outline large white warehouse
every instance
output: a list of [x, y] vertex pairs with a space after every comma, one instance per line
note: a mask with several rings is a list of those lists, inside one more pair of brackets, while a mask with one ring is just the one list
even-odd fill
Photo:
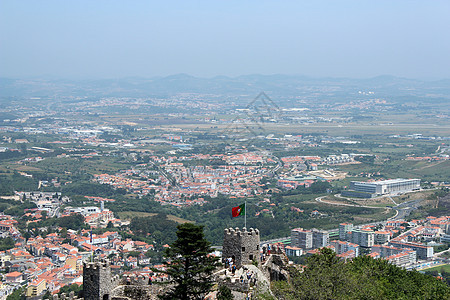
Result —
[[350, 185], [350, 189], [354, 191], [380, 195], [386, 194], [403, 192], [407, 192], [420, 189], [420, 179], [403, 179], [399, 178], [397, 179], [388, 180], [373, 182], [362, 182], [352, 181]]

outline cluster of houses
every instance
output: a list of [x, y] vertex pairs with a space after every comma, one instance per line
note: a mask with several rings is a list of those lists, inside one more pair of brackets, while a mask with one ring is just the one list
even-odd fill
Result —
[[107, 227], [110, 222], [114, 227], [120, 227], [124, 225], [128, 225], [130, 221], [124, 221], [115, 217], [113, 212], [108, 209], [104, 209], [104, 203], [102, 200], [100, 208], [95, 206], [75, 207], [71, 207], [69, 206], [64, 209], [64, 213], [60, 217], [72, 215], [74, 213], [78, 213], [84, 216], [84, 222], [92, 228], [103, 228]]
[[70, 198], [66, 196], [62, 196], [61, 192], [47, 192], [35, 191], [33, 192], [15, 192], [16, 196], [21, 200], [26, 200], [35, 203], [39, 212], [46, 211], [48, 216], [56, 216], [61, 205], [70, 202]]
[[21, 235], [19, 231], [16, 227], [17, 221], [12, 216], [4, 215], [0, 215], [0, 238], [4, 238], [8, 237], [17, 238]]
[[[14, 289], [26, 286], [26, 296], [31, 297], [41, 295], [45, 290], [56, 294], [63, 286], [75, 284], [81, 285], [83, 281], [82, 276], [83, 261], [87, 261], [93, 258], [109, 258], [113, 265], [112, 269], [119, 273], [122, 268], [134, 269], [140, 266], [144, 272], [150, 273], [150, 269], [145, 267], [150, 264], [150, 259], [146, 253], [150, 250], [154, 250], [154, 246], [140, 241], [134, 241], [130, 239], [123, 239], [116, 231], [107, 231], [101, 234], [94, 234], [88, 230], [67, 230], [67, 234], [63, 233], [62, 228], [57, 228], [58, 233], [52, 233], [42, 236], [32, 237], [27, 240], [20, 236], [16, 237], [14, 248], [0, 252], [0, 269], [7, 272], [2, 276], [0, 288], [0, 296], [5, 296], [11, 293]], [[11, 218], [2, 215], [2, 225], [1, 230], [11, 230]], [[154, 280], [158, 279], [155, 274]]]
[[450, 216], [445, 216], [438, 218], [431, 216], [425, 219], [408, 222], [401, 220], [389, 220], [383, 224], [371, 225], [367, 225], [356, 228], [350, 223], [341, 223], [338, 231], [334, 238], [330, 238], [330, 233], [326, 231], [314, 230], [307, 230], [300, 228], [293, 229], [291, 235], [291, 244], [284, 247], [287, 255], [298, 256], [316, 253], [320, 248], [325, 247], [333, 249], [341, 259], [348, 260], [361, 255], [361, 250], [375, 258], [383, 258], [396, 265], [409, 269], [419, 268], [425, 262], [430, 262], [437, 263], [434, 259], [434, 250], [433, 246], [437, 245], [441, 242], [450, 242]]
[[[261, 180], [272, 168], [265, 165], [270, 158], [265, 158], [254, 153], [244, 153], [233, 155], [194, 155], [187, 157], [164, 157], [150, 156], [150, 164], [139, 164], [135, 168], [123, 171], [116, 175], [100, 174], [95, 176], [96, 181], [103, 184], [108, 184], [118, 188], [126, 189], [140, 195], [154, 193], [155, 200], [165, 204], [169, 204], [177, 206], [203, 203], [199, 198], [206, 196], [215, 197], [219, 194], [242, 197], [264, 193], [264, 185], [260, 184]], [[192, 165], [182, 163], [191, 160], [206, 160], [223, 162], [223, 164], [215, 165]], [[148, 171], [158, 164], [158, 171]]]
[[[11, 238], [13, 242], [11, 249], [0, 251], [0, 268], [5, 274], [1, 276], [0, 293], [0, 299], [4, 299], [17, 288], [26, 287], [26, 296], [31, 297], [38, 296], [47, 291], [55, 294], [64, 286], [74, 284], [82, 284], [82, 270], [83, 262], [95, 257], [100, 258], [109, 258], [113, 263], [112, 269], [118, 272], [125, 267], [131, 269], [148, 266], [150, 262], [148, 255], [148, 250], [154, 250], [154, 246], [144, 242], [124, 239], [115, 231], [107, 231], [100, 234], [92, 234], [92, 230], [66, 230], [60, 227], [52, 229], [53, 233], [49, 233], [45, 228], [35, 228], [34, 236], [25, 239], [17, 228], [18, 222], [14, 217], [8, 215], [0, 214], [0, 238]], [[28, 225], [42, 221], [45, 217], [44, 212], [60, 217], [69, 216], [73, 214], [81, 214], [84, 218], [84, 223], [93, 228], [105, 228], [109, 224], [118, 227], [129, 224], [129, 222], [116, 219], [111, 211], [104, 208], [104, 201], [113, 201], [113, 199], [94, 197], [90, 200], [100, 201], [100, 207], [91, 206], [83, 207], [67, 207], [61, 212], [60, 204], [70, 202], [69, 198], [63, 196], [59, 193], [43, 192], [18, 192], [16, 197], [18, 201], [28, 200], [34, 202], [39, 207], [32, 209], [25, 209], [24, 216]], [[147, 273], [151, 270], [147, 268]]]
[[[323, 158], [316, 156], [290, 156], [281, 158], [280, 165], [268, 155], [263, 155], [253, 152], [247, 152], [229, 155], [222, 154], [212, 155], [196, 154], [188, 156], [150, 156], [149, 164], [139, 164], [131, 169], [124, 170], [114, 175], [108, 174], [98, 174], [94, 176], [97, 182], [128, 190], [139, 195], [154, 194], [154, 199], [160, 203], [181, 206], [195, 204], [204, 204], [202, 200], [194, 200], [206, 196], [215, 197], [219, 194], [237, 197], [245, 197], [264, 194], [267, 190], [261, 180], [273, 175], [273, 170], [279, 168], [283, 163], [284, 167], [278, 177], [278, 187], [285, 189], [294, 189], [301, 185], [308, 187], [317, 180], [324, 180], [317, 176], [303, 174], [306, 169], [317, 171], [319, 164], [335, 164], [353, 162], [353, 154], [334, 155]], [[214, 162], [209, 166], [206, 161]], [[203, 161], [197, 164], [196, 161]]]
[[[129, 239], [123, 239], [117, 231], [105, 231], [100, 234], [92, 234], [91, 230], [65, 230], [56, 227], [56, 232], [25, 239], [14, 226], [18, 223], [11, 216], [1, 215], [0, 220], [0, 233], [14, 238], [15, 243], [12, 249], [0, 252], [0, 269], [5, 271], [0, 288], [0, 296], [6, 296], [16, 288], [25, 286], [27, 297], [41, 296], [44, 292], [57, 293], [63, 286], [82, 283], [83, 262], [90, 260], [94, 257], [107, 259], [112, 263], [111, 270], [117, 274], [129, 269], [128, 275], [140, 276], [154, 280], [163, 280], [160, 275], [156, 276], [149, 268], [151, 261], [148, 253], [155, 250], [153, 245]], [[292, 230], [289, 245], [277, 245], [284, 247], [285, 253], [289, 256], [311, 255], [318, 252], [321, 247], [332, 248], [342, 260], [350, 260], [364, 253], [375, 258], [383, 258], [396, 265], [410, 269], [417, 268], [420, 262], [430, 261], [434, 259], [433, 246], [426, 243], [444, 242], [450, 235], [450, 215], [438, 218], [430, 217], [423, 220], [415, 220], [408, 222], [401, 220], [392, 220], [379, 224], [364, 225], [357, 228], [350, 223], [341, 223], [337, 231], [310, 230], [298, 228]], [[89, 223], [88, 217], [104, 212], [104, 208], [93, 207], [69, 208], [66, 213], [81, 213]], [[297, 212], [295, 207], [290, 208]]]

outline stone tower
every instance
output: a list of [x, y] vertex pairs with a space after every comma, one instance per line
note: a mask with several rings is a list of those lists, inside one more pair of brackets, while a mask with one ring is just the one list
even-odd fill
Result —
[[111, 269], [110, 265], [108, 261], [104, 261], [100, 262], [92, 262], [83, 264], [83, 284], [84, 300], [111, 300], [111, 293], [113, 289], [117, 286], [117, 278], [111, 275]]
[[259, 261], [260, 255], [260, 239], [259, 230], [251, 228], [248, 232], [245, 226], [242, 231], [238, 228], [234, 229], [232, 228], [228, 228], [224, 230], [224, 237], [222, 257], [223, 263], [228, 257], [232, 257], [238, 269], [243, 265], [252, 264], [253, 260]]

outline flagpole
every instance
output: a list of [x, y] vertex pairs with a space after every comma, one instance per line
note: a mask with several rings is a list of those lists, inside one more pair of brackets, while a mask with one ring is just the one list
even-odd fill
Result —
[[90, 236], [90, 242], [91, 258], [91, 262], [93, 262], [94, 256], [93, 258], [94, 253], [93, 255], [92, 245], [93, 241], [92, 234], [92, 229], [91, 227]]
[[247, 209], [246, 205], [246, 201], [245, 199], [245, 203], [244, 216], [244, 221], [245, 219], [244, 223], [245, 221], [244, 227], [246, 228], [247, 227], [246, 224], [246, 215]]

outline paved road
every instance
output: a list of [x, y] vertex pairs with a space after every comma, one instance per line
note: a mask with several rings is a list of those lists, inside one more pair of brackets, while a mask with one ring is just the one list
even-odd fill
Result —
[[156, 166], [157, 171], [171, 183], [171, 185], [175, 186], [176, 187], [180, 187], [177, 181], [161, 167], [155, 163], [151, 161], [149, 161], [155, 168]]
[[[393, 207], [387, 207], [385, 208], [393, 209], [397, 211], [397, 213], [395, 216], [390, 218], [391, 220], [404, 219], [414, 210], [418, 208], [420, 204], [424, 199], [420, 199], [416, 200], [413, 200], [402, 203], [397, 205]], [[319, 202], [331, 205], [344, 206], [362, 207], [369, 208], [375, 208], [377, 207], [353, 204], [341, 203], [336, 203], [324, 201], [323, 198], [327, 196], [320, 196], [322, 197], [318, 197], [315, 199], [318, 203]], [[395, 201], [391, 199], [395, 204]]]
[[395, 205], [397, 206], [398, 205], [391, 196], [388, 196], [388, 197], [394, 204]]
[[435, 258], [439, 258], [440, 255], [444, 253], [450, 252], [450, 249], [446, 249], [448, 250], [445, 250], [441, 252], [435, 253], [434, 256]]
[[417, 199], [419, 200], [414, 200], [402, 203], [394, 207], [398, 212], [397, 216], [394, 219], [393, 217], [394, 220], [401, 219], [405, 219], [405, 217], [409, 216], [409, 215], [413, 210], [417, 209], [420, 205], [420, 203], [425, 199]]
[[267, 173], [272, 172], [274, 174], [282, 167], [282, 163], [280, 159], [277, 156], [271, 155], [268, 156], [273, 159], [273, 160], [277, 162], [277, 164], [272, 170], [268, 170]]
[[59, 218], [61, 214], [60, 213], [60, 207], [57, 207], [53, 212], [53, 214], [49, 217], [54, 217]]
[[289, 240], [292, 238], [289, 236], [287, 237], [285, 237], [273, 239], [264, 241], [260, 241], [260, 243], [261, 245], [270, 243], [270, 244], [283, 240]]
[[378, 207], [369, 206], [359, 205], [356, 204], [340, 203], [329, 202], [322, 200], [324, 197], [328, 197], [326, 196], [323, 196], [315, 198], [316, 201], [322, 203], [330, 205], [343, 206], [359, 207], [368, 208], [376, 208]]
[[[387, 208], [396, 210], [397, 214], [393, 217], [392, 217], [387, 220], [392, 220], [403, 219], [408, 216], [411, 212], [417, 208], [424, 199], [419, 199], [417, 200], [413, 200], [402, 203], [393, 207], [385, 207]], [[322, 196], [315, 199], [318, 202], [323, 203], [331, 205], [344, 206], [364, 207], [371, 208], [375, 208], [371, 206], [365, 206], [353, 204], [341, 203], [332, 203], [321, 200], [327, 196]], [[283, 238], [279, 238], [265, 241], [261, 241], [261, 244], [272, 243], [281, 240], [286, 240], [292, 237], [285, 237]], [[380, 221], [376, 222], [364, 224], [360, 224], [357, 226], [371, 225], [386, 224], [386, 221]], [[450, 252], [450, 249], [439, 253], [440, 254], [446, 252]], [[328, 231], [339, 230], [337, 229], [332, 229]]]

